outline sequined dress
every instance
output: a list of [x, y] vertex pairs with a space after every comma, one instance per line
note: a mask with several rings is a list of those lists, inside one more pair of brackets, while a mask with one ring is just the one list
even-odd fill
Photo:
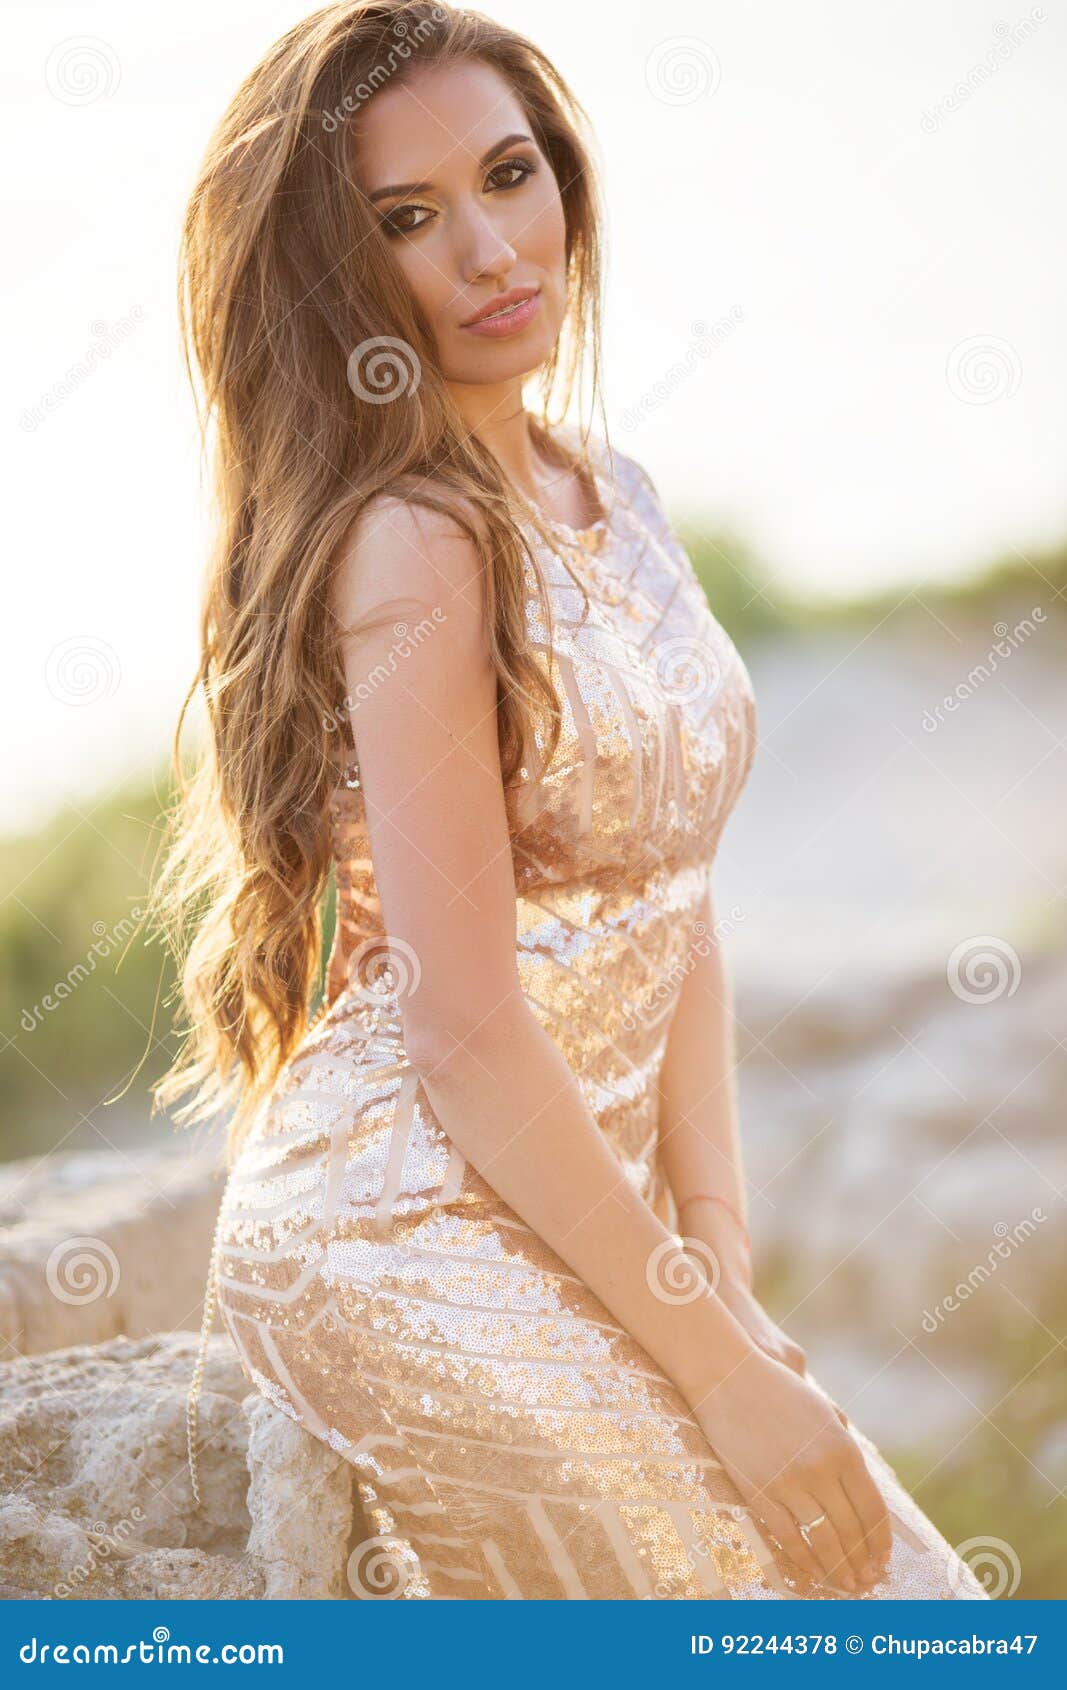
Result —
[[[354, 1595], [395, 1599], [788, 1599], [846, 1594], [813, 1584], [756, 1526], [677, 1387], [566, 1263], [508, 1207], [445, 1134], [404, 1051], [397, 990], [369, 987], [366, 961], [383, 935], [356, 764], [342, 765], [331, 816], [339, 911], [324, 1011], [285, 1068], [234, 1161], [219, 1211], [213, 1271], [219, 1309], [252, 1386], [351, 1464], [369, 1535], [347, 1568]], [[552, 524], [554, 545], [525, 530], [548, 584], [555, 621], [550, 651], [527, 563], [529, 637], [542, 662], [552, 666], [564, 712], [564, 734], [548, 769], [521, 771], [506, 795], [515, 873], [519, 978], [537, 1017], [558, 1043], [626, 1176], [673, 1233], [677, 1218], [658, 1149], [656, 1082], [681, 981], [687, 924], [704, 891], [722, 830], [747, 778], [758, 738], [752, 684], [739, 652], [715, 617], [650, 479], [635, 460], [592, 437], [601, 520], [582, 532]], [[891, 1510], [895, 1546], [880, 1597], [985, 1598], [983, 1587], [915, 1504], [870, 1440], [852, 1428]]]

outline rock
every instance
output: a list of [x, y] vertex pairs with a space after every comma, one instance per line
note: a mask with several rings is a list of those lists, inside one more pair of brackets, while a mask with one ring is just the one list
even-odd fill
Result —
[[350, 1599], [345, 1570], [352, 1542], [362, 1534], [351, 1469], [344, 1460], [249, 1388], [227, 1333], [210, 1337], [199, 1409], [199, 1464], [203, 1509], [195, 1508], [187, 1462], [185, 1400], [195, 1359], [197, 1335], [178, 1332], [61, 1349], [42, 1356], [16, 1358], [0, 1367], [0, 1591], [38, 1599], [171, 1597], [185, 1599]]
[[262, 1398], [248, 1398], [244, 1405], [249, 1428], [248, 1465], [251, 1477], [247, 1500], [251, 1526], [246, 1549], [266, 1570], [265, 1597], [277, 1599], [302, 1599], [353, 1594], [338, 1582], [344, 1576], [347, 1543], [353, 1528], [353, 1472], [348, 1463]]
[[97, 1152], [29, 1158], [0, 1166], [0, 1353], [36, 1354], [69, 1345], [99, 1342], [123, 1334], [136, 1337], [177, 1327], [198, 1327], [214, 1227], [224, 1175], [220, 1150], [210, 1147], [194, 1151], [186, 1143], [123, 1152]]

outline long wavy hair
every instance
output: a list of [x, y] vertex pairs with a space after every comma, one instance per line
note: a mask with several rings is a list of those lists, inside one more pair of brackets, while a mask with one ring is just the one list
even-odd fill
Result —
[[[178, 717], [172, 754], [176, 791], [165, 817], [161, 856], [146, 911], [177, 963], [181, 1049], [154, 1088], [153, 1112], [194, 1093], [172, 1119], [183, 1127], [228, 1109], [227, 1148], [231, 1163], [261, 1100], [307, 1030], [322, 961], [323, 917], [332, 866], [328, 806], [339, 777], [334, 752], [345, 679], [329, 588], [351, 526], [369, 500], [382, 492], [449, 513], [470, 536], [482, 557], [491, 647], [498, 678], [498, 725], [503, 777], [510, 782], [540, 720], [546, 761], [557, 744], [562, 717], [555, 686], [527, 646], [524, 564], [530, 553], [517, 526], [515, 493], [493, 455], [464, 427], [437, 364], [433, 334], [351, 172], [349, 113], [386, 81], [395, 87], [417, 67], [475, 58], [496, 68], [514, 89], [557, 181], [565, 216], [567, 310], [552, 357], [536, 374], [542, 413], [529, 412], [532, 431], [546, 458], [588, 472], [587, 434], [570, 456], [549, 434], [548, 409], [558, 387], [564, 412], [588, 363], [599, 396], [601, 221], [585, 112], [551, 62], [527, 39], [478, 13], [419, 0], [358, 0], [317, 10], [279, 40], [240, 86], [209, 143], [183, 223], [178, 290], [183, 351], [212, 474], [213, 540], [202, 596], [199, 665]], [[206, 708], [207, 739], [189, 779], [182, 767], [181, 738], [189, 706], [200, 687]], [[406, 389], [403, 403], [382, 402], [383, 358], [395, 393]], [[551, 624], [543, 579], [535, 564], [546, 623]]]

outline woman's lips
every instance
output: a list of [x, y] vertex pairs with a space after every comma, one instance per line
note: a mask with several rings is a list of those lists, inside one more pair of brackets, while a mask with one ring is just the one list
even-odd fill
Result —
[[510, 336], [525, 328], [539, 309], [540, 295], [539, 291], [520, 303], [492, 316], [482, 318], [470, 324], [461, 325], [465, 332], [495, 338]]

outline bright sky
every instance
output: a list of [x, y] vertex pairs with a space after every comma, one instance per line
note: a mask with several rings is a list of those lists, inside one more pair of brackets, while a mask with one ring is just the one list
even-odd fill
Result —
[[[1012, 549], [1024, 554], [1067, 533], [1063, 392], [1067, 391], [1061, 161], [1067, 148], [1067, 11], [1059, 6], [990, 9], [974, 0], [859, 7], [841, 0], [709, 6], [696, 0], [614, 0], [610, 8], [564, 0], [505, 0], [481, 8], [532, 36], [554, 59], [590, 113], [597, 132], [609, 211], [605, 389], [614, 441], [648, 467], [672, 510], [735, 526], [785, 582], [834, 592], [966, 571]], [[28, 826], [64, 796], [89, 797], [165, 744], [195, 660], [197, 595], [206, 542], [192, 419], [178, 360], [174, 298], [179, 221], [208, 133], [243, 75], [309, 7], [258, 0], [185, 0], [180, 9], [89, 3], [4, 5], [5, 295], [10, 636], [2, 680], [11, 749], [0, 828]], [[81, 362], [92, 373], [66, 385], [67, 371]]]

